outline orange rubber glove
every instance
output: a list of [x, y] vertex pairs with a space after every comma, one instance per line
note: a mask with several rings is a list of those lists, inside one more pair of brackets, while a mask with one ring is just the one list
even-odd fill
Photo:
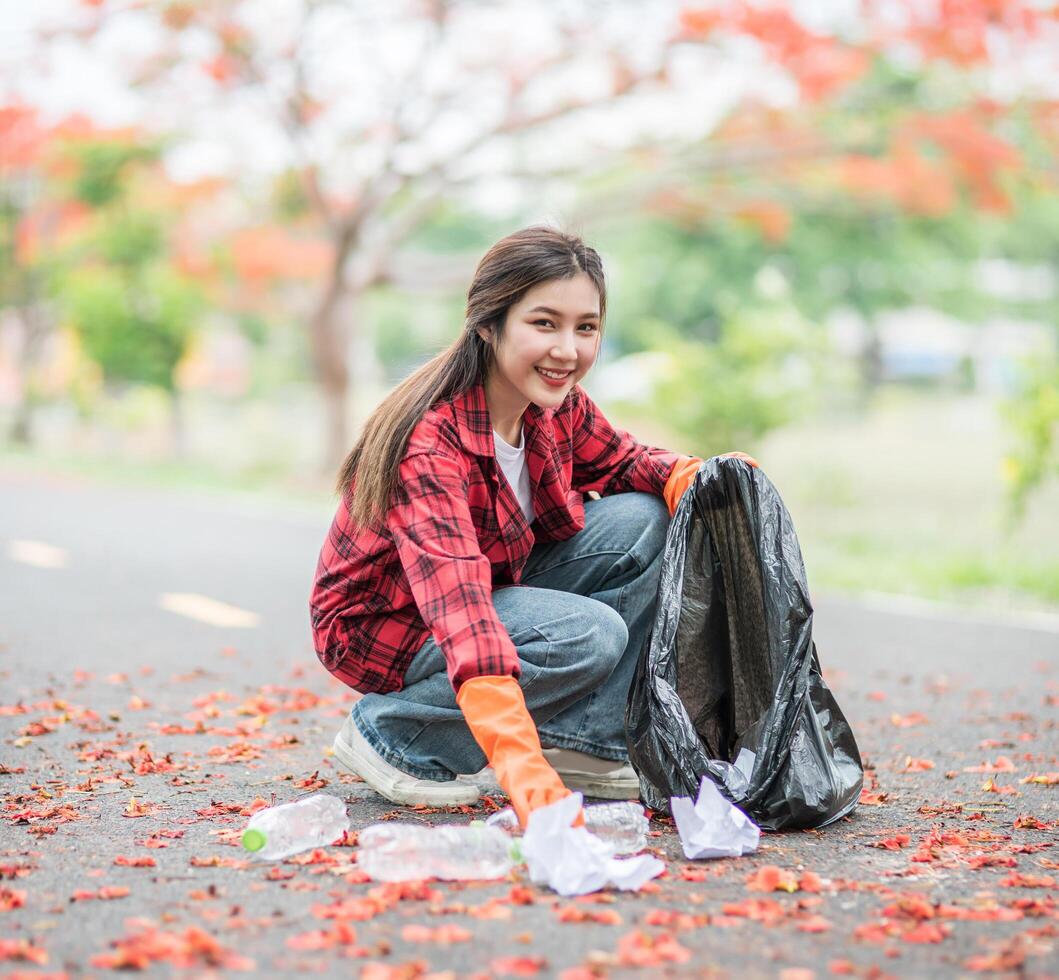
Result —
[[[674, 515], [682, 495], [694, 480], [697, 472], [703, 461], [697, 457], [689, 456], [680, 458], [673, 467], [664, 489], [663, 495], [671, 517]], [[744, 453], [736, 451], [724, 455], [724, 457], [733, 457], [742, 459], [752, 467], [759, 468], [759, 462], [752, 457]]]
[[522, 691], [516, 679], [509, 676], [478, 676], [469, 679], [462, 684], [456, 696], [457, 702], [475, 739], [485, 754], [500, 785], [508, 795], [522, 826], [526, 826], [530, 811], [554, 802], [570, 794], [557, 773], [543, 755], [537, 729], [527, 709]]

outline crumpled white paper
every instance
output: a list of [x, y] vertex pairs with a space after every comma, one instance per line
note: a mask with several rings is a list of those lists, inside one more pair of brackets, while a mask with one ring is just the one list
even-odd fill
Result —
[[705, 775], [701, 783], [698, 798], [693, 806], [689, 797], [673, 797], [670, 801], [671, 809], [686, 857], [690, 859], [739, 856], [756, 851], [759, 842], [760, 829], [750, 818], [725, 798], [712, 780]]
[[563, 896], [587, 894], [611, 885], [623, 890], [636, 891], [647, 881], [664, 872], [665, 864], [649, 854], [615, 859], [611, 847], [584, 827], [570, 826], [582, 804], [582, 793], [573, 793], [552, 804], [532, 811], [520, 845], [531, 878], [535, 883], [544, 884]]

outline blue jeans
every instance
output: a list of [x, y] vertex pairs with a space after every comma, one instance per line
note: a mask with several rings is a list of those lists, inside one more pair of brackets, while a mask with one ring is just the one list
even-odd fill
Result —
[[[519, 585], [494, 589], [493, 603], [517, 650], [521, 667], [520, 685], [543, 744], [575, 750], [608, 760], [627, 761], [624, 715], [629, 686], [656, 606], [661, 555], [671, 520], [663, 498], [637, 491], [585, 501], [585, 527], [570, 539], [534, 545]], [[440, 781], [480, 771], [488, 763], [464, 720], [448, 677], [442, 652], [431, 637], [413, 657], [400, 691], [367, 694], [352, 708], [351, 718], [367, 741], [388, 763], [416, 778]]]

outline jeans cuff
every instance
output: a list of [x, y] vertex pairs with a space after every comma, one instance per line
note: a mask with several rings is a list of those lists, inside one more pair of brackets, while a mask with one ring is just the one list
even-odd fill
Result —
[[455, 774], [446, 769], [425, 769], [412, 764], [391, 749], [375, 730], [366, 724], [359, 716], [357, 703], [350, 711], [351, 724], [355, 724], [359, 732], [380, 757], [389, 764], [403, 773], [414, 778], [437, 782], [449, 782], [455, 778]]
[[538, 733], [542, 742], [547, 742], [549, 746], [574, 750], [599, 758], [615, 761], [627, 762], [629, 758], [627, 746], [604, 745], [559, 732], [551, 732], [545, 727], [539, 727]]

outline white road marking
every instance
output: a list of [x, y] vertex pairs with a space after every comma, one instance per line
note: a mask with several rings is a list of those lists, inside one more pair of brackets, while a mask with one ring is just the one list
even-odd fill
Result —
[[257, 614], [202, 595], [190, 593], [164, 593], [159, 598], [159, 606], [168, 611], [215, 626], [231, 628], [256, 628], [260, 623], [260, 618]]
[[11, 540], [8, 546], [8, 556], [13, 560], [41, 568], [56, 569], [67, 567], [69, 563], [68, 552], [64, 549], [38, 541], [26, 540]]

